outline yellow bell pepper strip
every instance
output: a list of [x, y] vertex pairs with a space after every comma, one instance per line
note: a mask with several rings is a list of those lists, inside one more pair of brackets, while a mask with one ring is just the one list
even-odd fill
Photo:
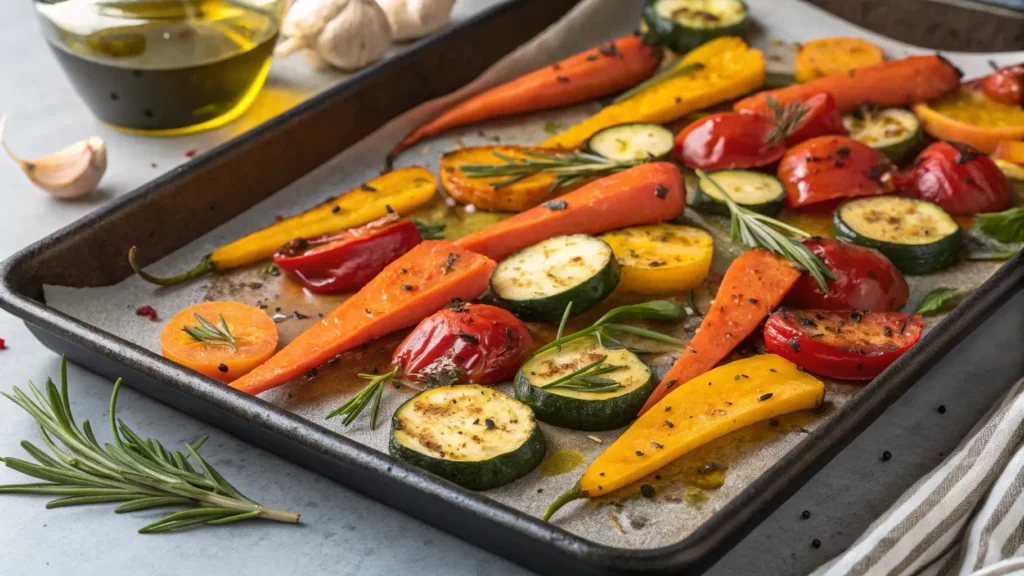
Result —
[[172, 286], [204, 275], [211, 272], [226, 270], [254, 263], [270, 257], [280, 248], [292, 240], [299, 238], [312, 238], [332, 234], [363, 225], [386, 215], [390, 212], [408, 213], [430, 201], [436, 195], [437, 183], [432, 173], [423, 167], [409, 167], [391, 171], [314, 208], [281, 221], [214, 250], [203, 258], [195, 268], [175, 276], [162, 278], [146, 273], [137, 263], [135, 246], [129, 250], [129, 261], [135, 271], [146, 281], [163, 286]]
[[922, 121], [924, 131], [937, 139], [963, 142], [987, 153], [993, 153], [1001, 141], [1024, 140], [1024, 108], [1010, 105], [991, 99], [980, 89], [962, 88], [948, 95], [926, 103], [919, 103], [912, 106], [912, 110]]
[[750, 48], [738, 37], [720, 37], [704, 44], [689, 53], [674, 66], [673, 70], [690, 69], [689, 73], [668, 77], [631, 97], [606, 107], [590, 118], [546, 140], [541, 146], [548, 148], [577, 149], [597, 131], [614, 125], [639, 122], [662, 124], [673, 121], [688, 114], [748, 93], [764, 84], [765, 64], [762, 52]]
[[995, 149], [991, 155], [994, 160], [1000, 160], [1020, 166], [1024, 167], [1024, 141], [1000, 141], [997, 145]]
[[797, 366], [777, 355], [767, 354], [736, 361], [716, 368], [681, 385], [633, 423], [616, 441], [589, 466], [575, 487], [557, 498], [541, 517], [546, 521], [560, 508], [570, 501], [607, 495], [649, 475], [696, 448], [743, 427], [787, 413], [818, 408], [823, 401], [825, 390], [823, 382], [811, 375], [799, 370]]
[[611, 247], [620, 267], [620, 280], [618, 288], [626, 291], [644, 294], [663, 294], [688, 290], [700, 284], [707, 276], [711, 265], [713, 253], [713, 238], [706, 232], [694, 227], [671, 224], [659, 224], [646, 226], [636, 226], [607, 233], [600, 236]]

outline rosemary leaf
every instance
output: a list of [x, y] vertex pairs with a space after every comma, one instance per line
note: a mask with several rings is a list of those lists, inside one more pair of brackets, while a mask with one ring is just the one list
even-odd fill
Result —
[[220, 322], [218, 327], [214, 325], [200, 316], [199, 314], [194, 314], [199, 324], [198, 326], [185, 326], [181, 329], [197, 341], [213, 346], [217, 346], [228, 347], [237, 353], [237, 343], [235, 338], [230, 331], [222, 314], [219, 317]]
[[549, 153], [530, 150], [521, 150], [525, 158], [517, 160], [497, 151], [491, 151], [499, 162], [491, 164], [466, 164], [459, 167], [468, 178], [506, 178], [489, 184], [494, 188], [500, 188], [538, 174], [549, 174], [555, 176], [551, 185], [551, 190], [570, 186], [584, 180], [600, 177], [619, 172], [643, 163], [643, 161], [624, 162], [611, 160], [598, 155], [586, 152], [569, 152]]
[[369, 384], [354, 397], [337, 409], [327, 415], [327, 420], [339, 416], [344, 416], [343, 425], [347, 426], [354, 422], [372, 400], [371, 419], [370, 426], [372, 431], [376, 428], [384, 385], [399, 375], [399, 367], [395, 366], [390, 372], [381, 375], [357, 374], [361, 378], [370, 380]]

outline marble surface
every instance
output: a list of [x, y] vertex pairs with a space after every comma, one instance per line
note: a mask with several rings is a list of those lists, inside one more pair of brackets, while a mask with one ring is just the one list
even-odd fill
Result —
[[[46, 511], [42, 497], [0, 496], [0, 572], [6, 576], [61, 574], [181, 574], [186, 572], [268, 574], [377, 574], [412, 571], [428, 574], [519, 574], [527, 571], [505, 561], [126, 389], [121, 394], [122, 415], [137, 430], [176, 445], [208, 432], [212, 437], [203, 449], [208, 459], [243, 490], [267, 504], [303, 513], [302, 526], [251, 523], [228, 528], [207, 528], [160, 536], [136, 536], [135, 529], [157, 517], [157, 512], [118, 516], [105, 506]], [[1019, 293], [973, 337], [968, 339], [864, 433], [710, 570], [716, 574], [803, 574], [845, 546], [904, 489], [953, 447], [1014, 375], [1024, 374], [1024, 358], [1003, 353], [992, 341], [1021, 341], [1024, 294]], [[300, 58], [275, 63], [268, 86], [247, 115], [222, 129], [184, 138], [145, 139], [116, 133], [96, 122], [73, 92], [39, 34], [29, 1], [0, 2], [0, 111], [10, 114], [7, 139], [16, 152], [30, 158], [92, 134], [104, 136], [109, 146], [110, 168], [100, 193], [78, 202], [56, 202], [29, 185], [10, 162], [0, 159], [0, 257], [4, 257], [183, 162], [186, 150], [203, 150], [239, 134], [343, 78], [339, 73], [309, 71]], [[59, 359], [35, 341], [19, 320], [0, 312], [0, 334], [8, 348], [0, 352], [1, 390], [58, 375]], [[105, 420], [111, 383], [73, 365], [70, 370], [72, 404], [79, 417], [99, 422]], [[34, 422], [14, 405], [0, 398], [0, 455], [22, 455], [19, 441], [37, 437]], [[500, 0], [458, 0], [455, 13], [461, 18]], [[24, 482], [24, 477], [0, 467], [0, 483]], [[890, 449], [894, 459], [882, 464], [879, 454]], [[813, 512], [809, 520], [799, 520], [802, 509]], [[822, 548], [811, 548], [812, 538], [821, 538]], [[968, 353], [977, 363], [957, 362]], [[943, 416], [936, 412], [940, 403], [948, 408]]]

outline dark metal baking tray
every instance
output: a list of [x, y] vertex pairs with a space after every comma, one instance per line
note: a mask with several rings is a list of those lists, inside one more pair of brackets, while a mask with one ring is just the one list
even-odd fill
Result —
[[[906, 355], [734, 500], [679, 543], [659, 549], [629, 550], [596, 544], [413, 468], [263, 401], [238, 392], [171, 363], [149, 351], [46, 306], [42, 285], [95, 286], [115, 284], [132, 273], [124, 260], [126, 238], [147, 238], [147, 256], [158, 260], [296, 180], [407, 109], [460, 87], [569, 10], [576, 0], [514, 0], [418, 45], [407, 53], [362, 72], [350, 80], [167, 175], [14, 255], [0, 267], [0, 307], [21, 318], [45, 346], [109, 378], [124, 377], [129, 385], [161, 401], [498, 554], [543, 573], [675, 573], [706, 568], [825, 463], [1014, 292], [1024, 287], [1024, 254], [1009, 261]], [[943, 11], [915, 14], [921, 29], [943, 30], [956, 24], [923, 22]], [[955, 50], [967, 46], [918, 36], [910, 42]], [[871, 18], [856, 21], [872, 28]], [[831, 0], [816, 0], [827, 8]]]

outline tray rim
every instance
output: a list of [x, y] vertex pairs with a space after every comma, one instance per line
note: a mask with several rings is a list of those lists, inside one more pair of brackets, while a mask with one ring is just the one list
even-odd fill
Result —
[[[1004, 297], [1024, 284], [1024, 253], [1006, 262], [951, 313], [925, 335], [922, 342], [872, 382], [742, 492], [683, 539], [668, 546], [646, 549], [628, 549], [597, 543], [490, 499], [485, 493], [472, 492], [356, 442], [328, 428], [170, 362], [147, 349], [67, 315], [18, 290], [18, 280], [26, 264], [99, 221], [105, 220], [154, 194], [183, 175], [211, 165], [229, 153], [276, 132], [310, 111], [329, 105], [333, 99], [356, 87], [363, 79], [412, 57], [420, 47], [443, 41], [451, 33], [497, 16], [521, 0], [515, 0], [487, 9], [448, 30], [410, 46], [404, 53], [368, 68], [243, 134], [164, 174], [24, 248], [0, 263], [0, 308], [61, 339], [104, 356], [200, 402], [250, 420], [259, 428], [345, 463], [359, 467], [429, 496], [434, 496], [522, 535], [552, 547], [593, 568], [612, 570], [675, 570], [708, 562], [709, 553], [755, 526], [751, 522], [777, 506], [853, 439], [957, 343], [967, 336], [1004, 301]], [[447, 531], [444, 522], [428, 522]], [[345, 485], [359, 492], [359, 486]]]

